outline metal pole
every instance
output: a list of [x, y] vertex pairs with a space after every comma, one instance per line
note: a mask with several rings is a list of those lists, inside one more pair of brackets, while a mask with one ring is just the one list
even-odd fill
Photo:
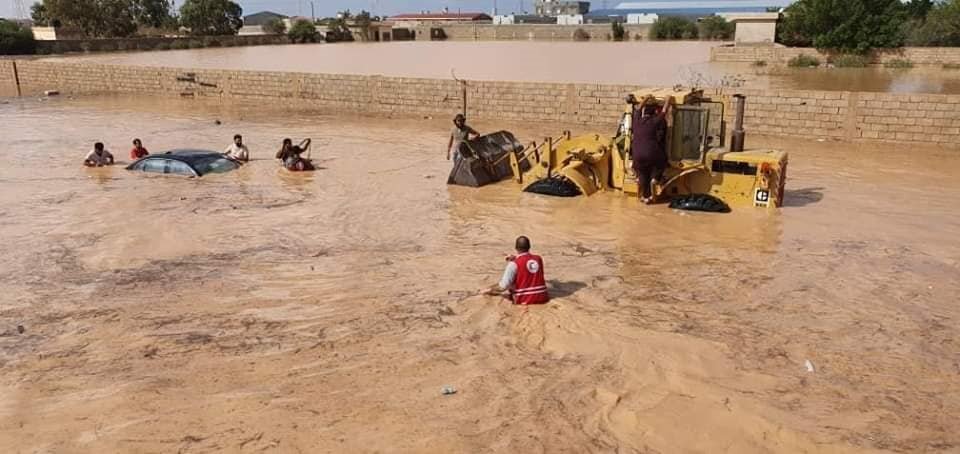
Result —
[[735, 94], [733, 97], [736, 103], [736, 109], [734, 121], [734, 130], [732, 131], [730, 151], [736, 152], [743, 151], [744, 146], [745, 132], [743, 128], [743, 124], [745, 109], [745, 96], [741, 94]]
[[315, 13], [314, 2], [312, 1], [310, 2], [311, 10], [311, 15], [312, 21], [316, 22]]
[[18, 72], [17, 64], [16, 60], [12, 60], [12, 65], [14, 76], [16, 88], [17, 95], [18, 97], [22, 96], [21, 88], [20, 83]]

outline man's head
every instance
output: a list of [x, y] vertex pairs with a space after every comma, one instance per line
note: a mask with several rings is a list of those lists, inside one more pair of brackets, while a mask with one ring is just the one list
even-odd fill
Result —
[[454, 117], [453, 121], [454, 123], [457, 127], [462, 127], [465, 123], [465, 116], [462, 114], [458, 114]]
[[655, 115], [657, 112], [657, 108], [656, 104], [648, 103], [643, 106], [642, 111], [642, 116], [646, 117]]
[[292, 146], [292, 139], [288, 138], [284, 138], [282, 144], [285, 148], [286, 147]]
[[236, 134], [233, 138], [235, 144], [239, 146], [240, 145], [242, 145], [242, 137], [240, 134]]
[[94, 145], [94, 150], [99, 153], [103, 151], [104, 149], [104, 144], [101, 142], [96, 142]]
[[298, 156], [304, 151], [298, 146], [292, 146], [289, 150], [290, 154]]
[[519, 236], [516, 240], [515, 244], [515, 248], [518, 253], [524, 253], [529, 252], [531, 246], [529, 238], [525, 236]]
[[135, 138], [134, 140], [133, 138], [133, 144], [135, 147], [140, 148], [142, 147], [142, 143], [140, 139], [139, 138]]

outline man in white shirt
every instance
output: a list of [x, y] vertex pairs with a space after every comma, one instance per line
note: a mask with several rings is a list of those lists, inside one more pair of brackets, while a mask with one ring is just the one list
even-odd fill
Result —
[[94, 149], [84, 158], [84, 165], [88, 167], [100, 167], [114, 164], [114, 158], [112, 154], [106, 150], [103, 143], [98, 142], [94, 144]]
[[243, 144], [242, 137], [239, 133], [234, 136], [234, 143], [230, 145], [224, 150], [224, 154], [237, 160], [245, 162], [249, 160], [249, 149]]

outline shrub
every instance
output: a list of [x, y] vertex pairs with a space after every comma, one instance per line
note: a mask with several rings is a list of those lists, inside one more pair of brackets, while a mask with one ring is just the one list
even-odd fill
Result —
[[286, 31], [286, 27], [285, 23], [281, 20], [275, 18], [260, 26], [264, 33], [271, 34], [284, 34]]
[[194, 49], [199, 48], [203, 48], [205, 43], [201, 40], [191, 39], [188, 43], [189, 48]]
[[735, 25], [727, 21], [724, 17], [713, 15], [701, 19], [699, 23], [699, 35], [702, 39], [711, 40], [728, 40], [734, 35]]
[[960, 64], [954, 63], [945, 63], [942, 65], [942, 69], [949, 70], [956, 70], [960, 69]]
[[171, 47], [171, 45], [163, 40], [156, 45], [154, 49], [157, 50], [169, 50]]
[[862, 68], [867, 67], [869, 63], [869, 59], [865, 56], [853, 54], [842, 54], [832, 58], [828, 61], [836, 67], [843, 68]]
[[907, 18], [907, 14], [900, 0], [797, 0], [787, 7], [781, 21], [777, 25], [777, 41], [789, 46], [808, 47], [815, 47], [819, 49], [835, 49], [845, 53], [865, 54], [871, 49], [900, 47], [904, 42]]
[[0, 19], [0, 54], [35, 54], [37, 46], [31, 30], [23, 27], [17, 23]]
[[292, 42], [297, 43], [316, 42], [318, 35], [316, 27], [312, 22], [305, 20], [299, 20], [293, 24], [287, 34], [291, 41]]
[[655, 40], [664, 40], [695, 39], [698, 37], [698, 30], [696, 24], [688, 19], [680, 17], [673, 17], [669, 16], [656, 19], [650, 29], [650, 39]]
[[611, 22], [612, 39], [616, 41], [623, 41], [626, 34], [626, 32], [622, 24], [618, 21]]
[[170, 46], [173, 49], [186, 49], [190, 48], [190, 40], [181, 38], [173, 41]]
[[634, 40], [639, 41], [643, 40], [643, 35], [640, 33], [636, 33], [634, 36]]
[[591, 38], [590, 34], [583, 29], [582, 28], [578, 28], [573, 34], [573, 39], [576, 41], [587, 41], [591, 39]]
[[895, 58], [884, 63], [885, 68], [902, 69], [908, 69], [913, 67], [914, 65], [911, 60]]
[[908, 33], [907, 44], [915, 46], [929, 46], [952, 47], [960, 46], [960, 0], [945, 0], [947, 1], [936, 2], [930, 7], [925, 17], [920, 20], [911, 21], [911, 28]]
[[767, 66], [767, 62], [764, 60], [755, 60], [752, 64], [752, 66], [757, 67], [763, 67]]
[[233, 47], [237, 44], [231, 39], [225, 40], [222, 44], [223, 47]]
[[213, 39], [209, 40], [204, 43], [206, 47], [221, 47], [221, 43], [217, 40], [216, 39]]
[[803, 54], [801, 54], [791, 59], [787, 62], [789, 67], [798, 67], [803, 68], [812, 67], [816, 67], [820, 66], [820, 61], [816, 57], [810, 56]]

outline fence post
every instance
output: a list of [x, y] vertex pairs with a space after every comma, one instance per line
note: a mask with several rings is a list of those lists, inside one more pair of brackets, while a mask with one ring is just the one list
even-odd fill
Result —
[[16, 87], [17, 97], [21, 97], [22, 95], [21, 88], [18, 71], [17, 65], [17, 61], [13, 59], [12, 64], [12, 65], [15, 82]]

